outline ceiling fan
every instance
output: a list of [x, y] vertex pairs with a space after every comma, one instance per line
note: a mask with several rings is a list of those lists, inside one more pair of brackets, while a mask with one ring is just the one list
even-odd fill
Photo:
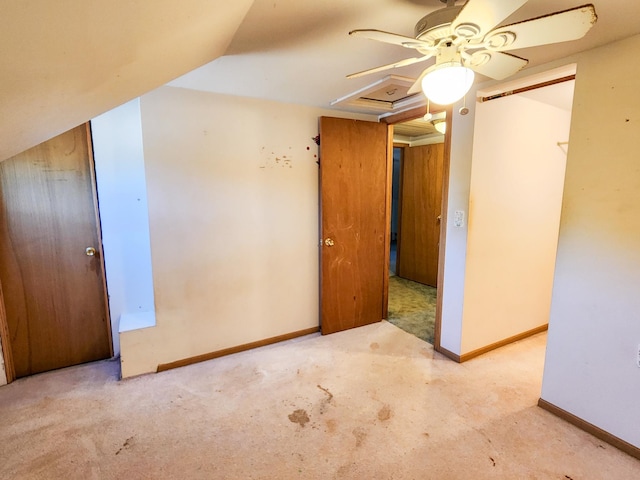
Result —
[[474, 72], [499, 80], [509, 77], [526, 66], [529, 60], [505, 52], [512, 50], [579, 39], [585, 35], [597, 20], [594, 6], [589, 4], [496, 28], [499, 23], [525, 4], [528, 0], [468, 0], [463, 5], [455, 6], [456, 0], [439, 0], [447, 6], [434, 11], [417, 21], [414, 38], [373, 29], [352, 30], [349, 35], [379, 41], [417, 50], [423, 56], [413, 57], [346, 76], [352, 78], [422, 62], [435, 57], [435, 64], [425, 70], [408, 91], [411, 95], [422, 90], [430, 101], [443, 105], [453, 103], [464, 96], [473, 83]]

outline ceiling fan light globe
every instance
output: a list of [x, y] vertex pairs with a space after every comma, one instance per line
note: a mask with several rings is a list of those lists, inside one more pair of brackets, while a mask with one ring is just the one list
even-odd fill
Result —
[[474, 71], [455, 62], [439, 64], [430, 72], [425, 75], [422, 81], [422, 89], [427, 98], [432, 102], [439, 105], [448, 105], [454, 103], [459, 100], [468, 92], [472, 85], [474, 80]]
[[441, 120], [433, 122], [434, 127], [439, 133], [443, 135], [446, 134], [446, 121], [444, 120]]

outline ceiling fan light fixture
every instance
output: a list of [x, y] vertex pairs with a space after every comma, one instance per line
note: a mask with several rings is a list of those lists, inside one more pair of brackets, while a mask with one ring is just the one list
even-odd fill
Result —
[[468, 92], [472, 85], [474, 80], [474, 72], [457, 61], [444, 62], [431, 67], [431, 71], [426, 74], [422, 80], [422, 89], [427, 98], [432, 102], [439, 105], [448, 105], [454, 103], [459, 100]]

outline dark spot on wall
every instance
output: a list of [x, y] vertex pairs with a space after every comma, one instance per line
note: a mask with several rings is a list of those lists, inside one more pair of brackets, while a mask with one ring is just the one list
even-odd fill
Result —
[[376, 342], [374, 342], [370, 344], [370, 349], [372, 350], [376, 350], [380, 348], [378, 343]]
[[491, 461], [493, 466], [494, 466], [495, 468], [496, 464], [495, 460], [491, 457], [489, 457], [490, 461]]

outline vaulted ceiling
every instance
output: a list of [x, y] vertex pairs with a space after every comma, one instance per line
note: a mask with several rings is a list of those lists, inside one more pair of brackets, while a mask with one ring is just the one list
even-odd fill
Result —
[[50, 138], [157, 87], [224, 54], [253, 1], [246, 0], [3, 0], [0, 5], [0, 161]]
[[[227, 55], [175, 81], [172, 85], [217, 92], [326, 107], [333, 101], [382, 79], [390, 73], [415, 79], [434, 60], [354, 79], [346, 79], [346, 74], [416, 56], [415, 50], [349, 36], [348, 32], [353, 29], [372, 28], [412, 36], [415, 24], [426, 14], [445, 6], [440, 0], [276, 0], [255, 0], [229, 47]], [[625, 0], [593, 0], [599, 19], [596, 24], [582, 40], [509, 52], [530, 59], [529, 67], [538, 65], [623, 38], [640, 32], [640, 2]], [[509, 24], [582, 5], [586, 0], [530, 0], [502, 23]]]
[[[444, 6], [439, 0], [165, 0], [3, 0], [0, 12], [0, 159], [4, 159], [168, 82], [174, 86], [330, 108], [332, 101], [384, 78], [390, 71], [348, 81], [345, 76], [349, 73], [414, 56], [414, 52], [400, 47], [347, 36], [351, 29], [374, 28], [412, 36], [415, 23], [426, 14]], [[533, 66], [620, 39], [640, 32], [640, 2], [625, 0], [593, 0], [600, 20], [585, 38], [577, 41], [512, 52], [529, 59]], [[531, 0], [503, 23], [510, 23], [579, 5], [581, 0]], [[396, 75], [415, 78], [430, 62], [394, 70]]]

